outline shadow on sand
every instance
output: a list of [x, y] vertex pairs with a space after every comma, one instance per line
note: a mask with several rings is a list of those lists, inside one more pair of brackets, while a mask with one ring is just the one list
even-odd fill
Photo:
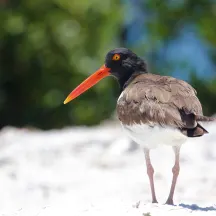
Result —
[[213, 206], [205, 207], [201, 207], [195, 204], [190, 204], [192, 205], [186, 204], [181, 203], [180, 205], [179, 203], [179, 206], [187, 209], [201, 211], [216, 211], [216, 205], [215, 207]]

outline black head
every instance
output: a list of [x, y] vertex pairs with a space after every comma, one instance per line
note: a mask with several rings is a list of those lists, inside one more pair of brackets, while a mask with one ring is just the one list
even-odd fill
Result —
[[130, 78], [134, 78], [136, 76], [141, 73], [147, 73], [146, 65], [145, 62], [134, 53], [128, 49], [124, 48], [117, 48], [113, 50], [111, 50], [106, 56], [105, 63], [106, 64], [101, 66], [98, 70], [85, 80], [76, 88], [70, 93], [64, 102], [64, 104], [65, 104], [74, 99], [105, 77], [112, 75], [117, 78], [118, 81], [120, 85], [121, 91], [125, 88], [130, 81]]
[[117, 78], [121, 87], [122, 88], [127, 81], [134, 73], [138, 74], [143, 73], [147, 73], [147, 70], [145, 62], [143, 60], [130, 50], [126, 48], [116, 48], [116, 49], [109, 51], [106, 56], [105, 63], [106, 67], [110, 68], [110, 72], [113, 76]]

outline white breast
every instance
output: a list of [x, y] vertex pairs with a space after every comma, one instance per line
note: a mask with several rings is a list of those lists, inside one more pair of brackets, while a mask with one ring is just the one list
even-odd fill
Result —
[[124, 96], [124, 92], [122, 91], [117, 101], [117, 103], [118, 103], [120, 99]]
[[183, 144], [189, 138], [184, 135], [178, 130], [174, 128], [167, 127], [163, 127], [149, 123], [148, 125], [146, 124], [135, 124], [130, 126], [122, 124], [122, 126], [127, 135], [133, 140], [141, 146], [141, 147], [150, 149], [158, 147], [159, 145], [163, 145], [178, 146]]

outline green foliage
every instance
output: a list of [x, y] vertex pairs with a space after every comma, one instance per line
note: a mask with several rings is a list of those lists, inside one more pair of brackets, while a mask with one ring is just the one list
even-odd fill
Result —
[[73, 102], [67, 105], [63, 105], [63, 101], [73, 88], [75, 87], [91, 73], [103, 64], [103, 58], [105, 53], [111, 48], [117, 46], [118, 40], [120, 17], [120, 12], [117, 1], [112, 0], [106, 1], [94, 0], [90, 1], [86, 0], [73, 1], [61, 0], [26, 0], [8, 1], [6, 0], [1, 3], [2, 9], [0, 15], [0, 53], [1, 57], [0, 64], [0, 127], [8, 124], [17, 126], [30, 125], [46, 129], [54, 127], [61, 127], [65, 125], [78, 124], [84, 124], [88, 125], [95, 124], [109, 117], [115, 106], [115, 99], [114, 94], [117, 88], [113, 88], [113, 82], [110, 78], [102, 82]]
[[[81, 0], [77, 1], [59, 0], [18, 0], [14, 1], [4, 0], [0, 4], [1, 9], [0, 18], [0, 127], [7, 125], [23, 126], [30, 125], [46, 129], [68, 125], [78, 125], [82, 124], [89, 125], [96, 124], [110, 116], [115, 107], [118, 85], [110, 78], [102, 81], [89, 91], [67, 105], [63, 105], [64, 100], [71, 90], [103, 64], [105, 52], [124, 43], [120, 40], [122, 20], [124, 13], [123, 3], [113, 0], [104, 1], [98, 0]], [[216, 64], [216, 23], [215, 3], [211, 0], [196, 0], [173, 1], [147, 0], [142, 2], [144, 12], [147, 18], [143, 21], [148, 34], [148, 43], [138, 45], [133, 49], [143, 55], [144, 51], [151, 52], [150, 64], [153, 68], [153, 72], [157, 71], [161, 74], [171, 73], [176, 66], [176, 62], [166, 62], [162, 55], [158, 55], [158, 47], [164, 47], [180, 35], [181, 29], [187, 26], [192, 26], [199, 38], [204, 41], [209, 51], [208, 56]], [[194, 74], [191, 78], [192, 85], [197, 89], [199, 97], [204, 105], [205, 114], [213, 114], [216, 110], [214, 102], [216, 98], [216, 78], [212, 81], [202, 81]], [[183, 68], [188, 64], [183, 63]]]
[[159, 40], [163, 39], [163, 41], [172, 39], [177, 36], [180, 32], [185, 26], [190, 25], [194, 26], [196, 30], [200, 32], [203, 37], [216, 46], [216, 40], [214, 36], [216, 31], [215, 18], [216, 20], [215, 7], [216, 5], [214, 1], [210, 0], [193, 0], [171, 1], [148, 0], [143, 2], [143, 8], [148, 14], [148, 18], [145, 22], [148, 27], [150, 35], [153, 35], [152, 39]]
[[210, 80], [204, 80], [200, 79], [194, 74], [192, 74], [191, 78], [191, 82], [192, 86], [196, 87], [199, 99], [202, 101], [203, 109], [203, 110], [206, 116], [207, 115], [215, 114], [216, 108], [215, 109], [216, 101], [216, 79]]

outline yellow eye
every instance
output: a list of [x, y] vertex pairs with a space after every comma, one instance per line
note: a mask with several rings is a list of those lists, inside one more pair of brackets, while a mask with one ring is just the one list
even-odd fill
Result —
[[118, 54], [114, 54], [112, 58], [112, 60], [116, 61], [120, 60], [120, 55]]

